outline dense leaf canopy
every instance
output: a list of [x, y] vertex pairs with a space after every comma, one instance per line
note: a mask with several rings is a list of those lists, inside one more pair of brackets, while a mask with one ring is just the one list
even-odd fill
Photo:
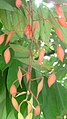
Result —
[[[17, 0], [0, 0], [0, 118], [3, 119], [23, 119], [24, 117], [27, 119], [66, 119], [67, 113], [67, 21], [66, 23], [67, 15], [67, 0], [51, 0], [42, 0], [42, 2], [38, 5], [35, 1], [37, 0], [21, 0], [22, 4], [20, 4], [19, 8], [16, 4]], [[40, 114], [36, 116], [33, 113], [37, 105], [40, 106]], [[10, 89], [13, 84], [15, 85], [14, 90], [13, 89], [10, 93]], [[28, 113], [28, 106], [30, 109], [32, 104], [32, 108], [29, 114]], [[20, 105], [20, 112], [15, 111], [18, 110], [18, 105]], [[59, 49], [58, 47], [60, 47], [60, 51]], [[13, 106], [12, 104], [13, 101]], [[17, 104], [17, 109], [16, 107]]]

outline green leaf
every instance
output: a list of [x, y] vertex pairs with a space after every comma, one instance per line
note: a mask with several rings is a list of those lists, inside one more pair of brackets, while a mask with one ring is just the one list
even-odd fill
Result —
[[[0, 95], [0, 103], [2, 103], [6, 98], [6, 89], [4, 85], [4, 82], [1, 86], [2, 90], [1, 88]], [[0, 79], [1, 81], [2, 79], [3, 78]]]
[[5, 9], [6, 10], [13, 11], [13, 7], [8, 3], [4, 0], [0, 0], [0, 9]]
[[[17, 8], [14, 8], [14, 11], [0, 10], [0, 15], [2, 16], [0, 18], [1, 18], [1, 20], [5, 28], [5, 30], [6, 32], [9, 32], [9, 31], [14, 30], [16, 32], [13, 35], [11, 40], [13, 42], [15, 41], [22, 38], [24, 33], [23, 31], [27, 23], [26, 22], [27, 22], [27, 19], [25, 13], [26, 11], [24, 11], [24, 9], [17, 9]], [[20, 23], [18, 24], [19, 21]], [[8, 21], [6, 22], [6, 21]], [[21, 22], [20, 21], [21, 21]], [[18, 25], [17, 24], [18, 24]], [[17, 25], [17, 26], [16, 26]]]
[[[60, 85], [61, 84], [56, 83], [50, 88], [48, 88], [46, 81], [45, 79], [44, 83], [44, 87], [42, 92], [43, 96], [42, 99], [43, 97], [43, 109], [44, 117], [47, 119], [56, 119], [57, 116], [61, 114], [62, 111], [67, 109], [67, 104], [66, 103], [67, 97], [66, 92], [67, 94], [67, 89], [66, 89]], [[46, 89], [46, 93], [44, 92]]]
[[6, 91], [5, 82], [7, 70], [6, 70], [2, 73], [1, 69], [0, 71], [0, 103], [2, 103], [6, 98]]
[[15, 115], [14, 114], [13, 109], [9, 114], [7, 118], [8, 119], [16, 119]]
[[29, 50], [28, 49], [30, 48], [18, 45], [14, 44], [16, 45], [11, 45], [11, 46], [13, 49], [15, 53], [15, 57], [18, 58], [28, 58], [29, 56]]
[[[17, 60], [13, 60], [13, 62], [11, 66], [8, 71], [7, 80], [7, 87], [9, 91], [10, 89], [10, 88], [12, 84], [17, 78], [18, 66], [22, 66], [21, 62], [20, 62]], [[16, 84], [19, 85], [19, 84], [20, 83]]]
[[[40, 25], [40, 35], [42, 39], [43, 40], [48, 42], [50, 37], [50, 34], [52, 26], [51, 27], [50, 23], [46, 20], [49, 19], [49, 9], [47, 7], [43, 7], [43, 5], [39, 7], [38, 12], [40, 16], [40, 21], [39, 19]], [[44, 20], [41, 20], [42, 17]]]
[[2, 119], [6, 119], [6, 115], [7, 117], [6, 112], [6, 101], [5, 100], [1, 103], [0, 104], [0, 118]]
[[2, 77], [2, 72], [0, 72], [0, 78], [1, 82], [0, 80], [1, 84], [0, 85], [1, 85], [0, 90], [1, 88], [0, 93], [0, 118], [2, 119], [6, 119], [7, 114], [6, 111], [6, 89], [4, 81], [5, 82], [6, 75], [6, 71], [5, 71], [3, 76]]

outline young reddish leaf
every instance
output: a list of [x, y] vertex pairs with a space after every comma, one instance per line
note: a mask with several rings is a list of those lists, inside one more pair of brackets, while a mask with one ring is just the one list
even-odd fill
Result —
[[0, 35], [0, 45], [3, 43], [4, 39], [4, 34]]
[[59, 6], [61, 5], [56, 4], [56, 13], [59, 15], [58, 22], [61, 26], [67, 28], [67, 23], [65, 18], [64, 13], [61, 7]]
[[41, 91], [43, 87], [43, 80], [45, 79], [42, 78], [38, 85], [37, 92], [37, 98], [38, 96]]
[[32, 26], [29, 24], [25, 27], [24, 32], [28, 39], [30, 39], [31, 36], [32, 38]]
[[36, 116], [40, 114], [40, 107], [41, 106], [37, 105], [34, 111], [34, 115]]
[[62, 63], [64, 59], [64, 51], [62, 47], [60, 46], [58, 46], [57, 51], [57, 56]]
[[39, 21], [36, 21], [34, 24], [33, 28], [33, 32], [36, 32], [34, 31], [38, 28], [39, 22]]
[[4, 59], [6, 64], [8, 64], [8, 62], [9, 62], [11, 57], [9, 48], [7, 48], [4, 52]]
[[59, 4], [56, 4], [56, 12], [59, 16], [64, 17], [64, 12]]
[[50, 87], [55, 83], [56, 79], [56, 76], [53, 72], [48, 78], [48, 86]]
[[11, 39], [13, 34], [13, 31], [11, 31], [8, 35], [8, 37], [7, 37], [5, 45], [7, 45]]
[[32, 113], [29, 113], [26, 117], [25, 119], [32, 119], [33, 116]]
[[30, 72], [29, 71], [27, 72], [26, 73], [27, 82], [30, 80], [31, 76]]
[[17, 93], [17, 89], [15, 85], [13, 83], [12, 86], [10, 88], [10, 94], [14, 97], [15, 97]]
[[59, 19], [58, 17], [58, 22], [60, 25], [61, 26], [67, 28], [67, 23], [65, 18], [61, 17]]
[[42, 65], [43, 57], [44, 59], [45, 49], [43, 48], [40, 53], [39, 56], [38, 60], [40, 65]]
[[59, 37], [61, 41], [64, 41], [64, 36], [62, 32], [57, 28], [56, 29], [56, 33], [58, 37]]
[[21, 85], [22, 77], [22, 73], [20, 67], [19, 67], [17, 76], [18, 78], [19, 83], [22, 89], [22, 83]]
[[19, 107], [18, 103], [14, 97], [12, 97], [12, 103], [15, 109], [19, 112]]
[[20, 0], [16, 0], [16, 7], [18, 7], [18, 8], [22, 5], [22, 1]]

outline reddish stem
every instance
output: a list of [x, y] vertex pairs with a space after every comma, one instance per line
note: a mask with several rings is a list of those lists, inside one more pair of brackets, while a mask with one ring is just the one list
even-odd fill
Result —
[[23, 67], [22, 69], [21, 67], [22, 71], [27, 72]]
[[52, 26], [55, 28], [57, 27], [48, 21], [48, 20], [52, 20], [56, 18], [57, 19], [59, 17], [49, 18], [44, 18], [36, 11], [32, 8], [34, 12], [38, 14], [41, 19], [41, 20], [45, 20], [46, 21]]
[[20, 24], [20, 23], [24, 21], [25, 17], [23, 17], [14, 27], [12, 31], [16, 29]]
[[[16, 48], [12, 46], [8, 47], [10, 48], [14, 48], [16, 50], [21, 50], [24, 52], [29, 52], [29, 50], [25, 50], [21, 48]], [[23, 51], [23, 50], [24, 50], [25, 51]]]

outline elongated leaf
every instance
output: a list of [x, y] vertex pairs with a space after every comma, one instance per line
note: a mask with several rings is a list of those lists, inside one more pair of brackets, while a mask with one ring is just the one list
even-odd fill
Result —
[[58, 37], [59, 37], [62, 42], [64, 41], [64, 36], [62, 32], [57, 28], [56, 29], [56, 33]]
[[38, 96], [41, 91], [43, 87], [43, 80], [45, 79], [42, 78], [38, 85], [37, 92], [37, 98]]
[[30, 39], [32, 36], [32, 26], [29, 24], [25, 27], [24, 32], [28, 39]]
[[11, 56], [9, 48], [7, 48], [4, 52], [4, 59], [6, 64], [8, 64], [10, 60]]
[[23, 77], [21, 70], [19, 66], [17, 77], [18, 77], [18, 79], [19, 83], [22, 88], [21, 80], [22, 82], [22, 75]]
[[37, 105], [34, 111], [35, 116], [39, 115], [40, 113], [40, 107], [41, 106]]
[[17, 89], [15, 85], [13, 83], [10, 88], [10, 94], [14, 97], [15, 97], [17, 93]]
[[57, 56], [62, 63], [64, 59], [64, 51], [62, 47], [60, 46], [58, 46], [57, 51]]
[[17, 111], [19, 111], [19, 107], [18, 103], [14, 97], [12, 97], [12, 103], [14, 107]]
[[30, 72], [28, 71], [26, 74], [27, 82], [30, 80], [31, 76]]
[[61, 17], [59, 19], [58, 17], [58, 22], [60, 25], [61, 26], [67, 28], [67, 26], [66, 19]]
[[4, 34], [0, 35], [0, 45], [3, 43], [4, 39]]
[[7, 45], [11, 39], [13, 34], [12, 30], [8, 35], [8, 37], [7, 37], [5, 45]]
[[45, 49], [43, 47], [39, 55], [39, 59], [38, 60], [40, 65], [42, 65], [43, 57], [44, 59]]
[[34, 31], [38, 28], [39, 22], [37, 21], [34, 23], [33, 30]]
[[55, 83], [56, 79], [56, 76], [53, 72], [48, 78], [48, 86], [50, 87]]
[[56, 4], [56, 12], [59, 16], [64, 17], [64, 13], [60, 5], [58, 4]]

